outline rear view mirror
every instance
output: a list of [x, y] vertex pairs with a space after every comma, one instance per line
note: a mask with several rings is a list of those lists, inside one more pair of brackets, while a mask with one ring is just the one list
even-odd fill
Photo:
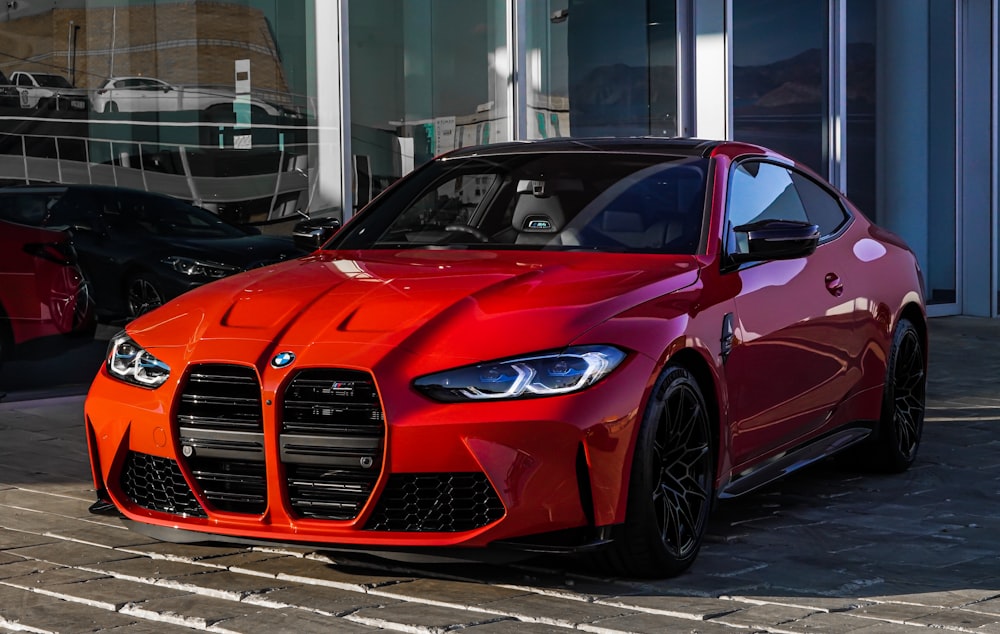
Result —
[[731, 254], [732, 261], [736, 263], [769, 260], [794, 259], [807, 256], [815, 251], [820, 237], [819, 226], [805, 222], [790, 220], [764, 220], [736, 227], [732, 230], [737, 234], [737, 242], [745, 246], [743, 250]]
[[306, 219], [299, 222], [293, 227], [293, 238], [296, 246], [305, 250], [312, 251], [322, 246], [340, 229], [342, 223], [339, 218], [327, 216]]

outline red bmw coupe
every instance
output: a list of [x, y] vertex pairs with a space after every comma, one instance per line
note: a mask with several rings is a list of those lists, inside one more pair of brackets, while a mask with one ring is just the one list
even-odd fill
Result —
[[804, 465], [847, 449], [863, 467], [900, 472], [914, 462], [921, 436], [926, 386], [927, 326], [918, 261], [898, 237], [872, 224], [830, 185], [794, 162], [767, 149], [738, 143], [655, 139], [564, 139], [463, 149], [437, 158], [393, 185], [311, 256], [213, 282], [133, 321], [114, 341], [86, 401], [86, 425], [98, 502], [93, 509], [120, 512], [132, 527], [169, 541], [286, 542], [379, 553], [477, 558], [494, 553], [589, 552], [609, 569], [627, 576], [670, 576], [695, 560], [715, 500], [745, 494]]

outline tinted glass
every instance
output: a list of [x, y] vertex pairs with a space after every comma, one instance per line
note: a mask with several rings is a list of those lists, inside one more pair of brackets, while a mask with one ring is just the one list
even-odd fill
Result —
[[58, 88], [70, 88], [71, 86], [67, 80], [64, 77], [50, 74], [35, 74], [35, 79], [39, 86]]
[[678, 136], [676, 66], [678, 37], [675, 0], [621, 0], [614, 2], [589, 2], [578, 0], [550, 0], [546, 2], [527, 2], [527, 123], [526, 138], [544, 138], [564, 136], [629, 136], [633, 135]]
[[438, 155], [459, 147], [510, 140], [509, 112], [507, 106], [507, 3], [503, 0], [349, 0], [349, 41], [351, 116], [351, 157], [344, 157], [354, 166], [354, 204], [359, 209], [391, 182]]
[[30, 226], [40, 226], [49, 225], [50, 211], [58, 199], [60, 194], [50, 194], [34, 192], [19, 192], [0, 195], [0, 219]]
[[216, 216], [204, 210], [179, 201], [163, 197], [115, 193], [103, 193], [97, 196], [103, 208], [103, 219], [113, 228], [137, 230], [160, 235], [176, 237], [238, 237], [246, 235], [238, 229], [225, 223]]
[[812, 180], [794, 171], [792, 177], [807, 214], [809, 222], [816, 224], [819, 228], [822, 236], [832, 235], [847, 221], [847, 215], [840, 203], [832, 194]]
[[763, 220], [784, 220], [807, 221], [808, 217], [793, 181], [791, 173], [785, 168], [774, 164], [757, 162], [744, 162], [734, 167], [730, 183], [729, 204], [729, 223], [735, 227]]
[[828, 0], [733, 0], [733, 122], [735, 139], [759, 144], [781, 152], [807, 165], [821, 175], [826, 175], [827, 144], [826, 133], [829, 94], [826, 69], [828, 45]]
[[330, 248], [402, 248], [425, 247], [592, 250], [597, 251], [690, 254], [699, 248], [704, 206], [707, 159], [685, 159], [656, 156], [591, 153], [584, 154], [499, 156], [486, 159], [453, 159], [434, 163], [377, 201], [333, 242]]

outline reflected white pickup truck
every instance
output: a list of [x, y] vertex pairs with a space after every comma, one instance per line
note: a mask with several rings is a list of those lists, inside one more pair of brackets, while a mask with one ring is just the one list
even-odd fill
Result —
[[16, 71], [10, 75], [10, 82], [18, 94], [20, 108], [37, 108], [61, 110], [73, 110], [80, 111], [87, 110], [88, 104], [88, 94], [86, 89], [73, 87], [71, 83], [63, 76], [51, 73]]

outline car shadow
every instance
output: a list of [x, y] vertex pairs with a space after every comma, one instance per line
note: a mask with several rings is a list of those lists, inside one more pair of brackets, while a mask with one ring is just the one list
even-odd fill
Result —
[[996, 553], [1000, 551], [1000, 514], [995, 509], [996, 482], [1000, 479], [1000, 461], [984, 458], [997, 454], [1000, 441], [989, 439], [992, 422], [956, 420], [949, 424], [928, 424], [917, 463], [906, 473], [886, 475], [854, 471], [845, 460], [826, 460], [776, 483], [735, 499], [720, 502], [712, 516], [705, 543], [692, 568], [676, 577], [664, 579], [630, 579], [604, 574], [583, 556], [544, 556], [505, 564], [401, 563], [363, 554], [320, 551], [340, 573], [368, 575], [375, 571], [460, 582], [539, 587], [599, 601], [614, 596], [736, 598], [828, 610], [849, 610], [868, 600], [904, 601], [900, 597], [947, 592], [982, 592], [981, 600], [1000, 593], [1000, 569], [996, 565]]
[[100, 367], [107, 347], [107, 343], [100, 328], [97, 336], [53, 335], [29, 340], [15, 347], [11, 356], [0, 367], [0, 394], [5, 394], [4, 401], [23, 400], [31, 398], [44, 398], [51, 395], [63, 395], [84, 394]]

